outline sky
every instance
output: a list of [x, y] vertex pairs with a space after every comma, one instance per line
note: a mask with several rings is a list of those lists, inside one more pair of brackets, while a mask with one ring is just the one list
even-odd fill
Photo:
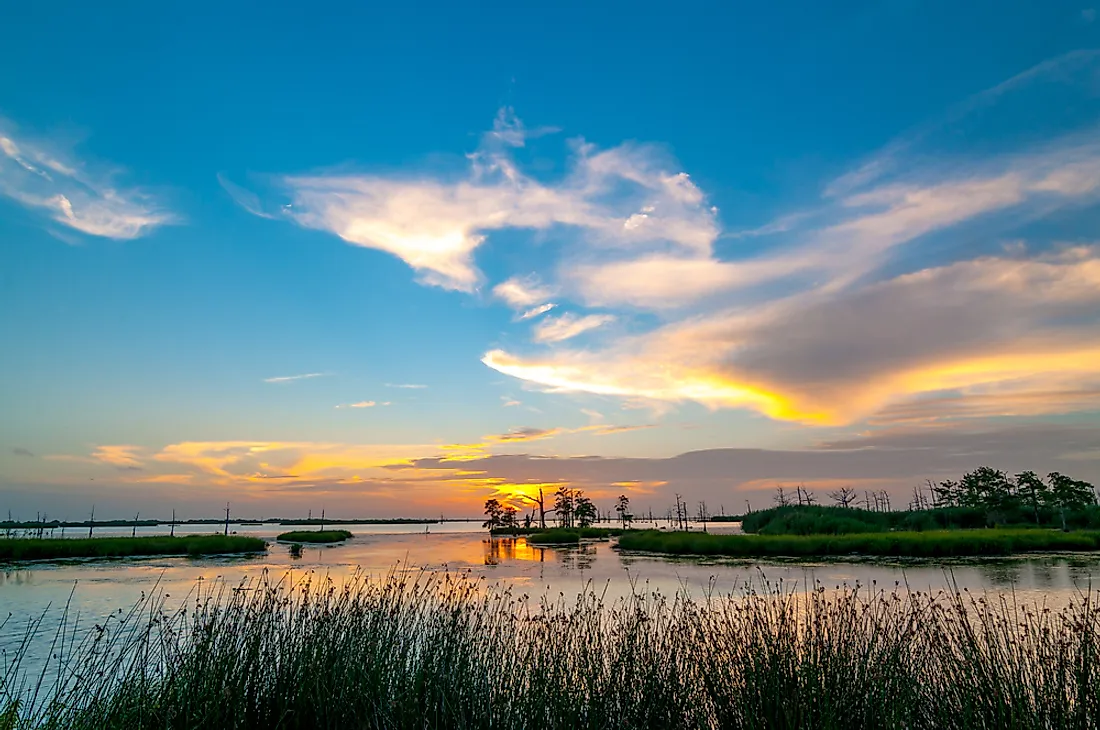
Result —
[[152, 515], [213, 516], [230, 501], [239, 515], [294, 516], [313, 510], [348, 516], [476, 516], [489, 496], [510, 501], [563, 485], [586, 490], [604, 510], [625, 493], [636, 511], [664, 512], [677, 495], [727, 513], [770, 504], [775, 486], [802, 484], [824, 496], [841, 485], [911, 496], [914, 486], [986, 465], [1010, 471], [1059, 471], [1100, 484], [1100, 8], [1069, 2], [890, 2], [819, 3], [384, 3], [24, 3], [8, 12], [0, 87], [0, 506], [18, 518]]

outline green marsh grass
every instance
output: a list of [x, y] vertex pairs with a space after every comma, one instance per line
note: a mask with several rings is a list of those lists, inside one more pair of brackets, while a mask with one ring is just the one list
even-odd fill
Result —
[[493, 528], [490, 533], [494, 536], [528, 536], [541, 533], [559, 531], [563, 529], [567, 529], [572, 532], [576, 532], [583, 539], [603, 539], [621, 535], [625, 531], [621, 528], [578, 527], [568, 528], [540, 528], [536, 527], [526, 528], [518, 527], [516, 528]]
[[265, 541], [256, 537], [212, 535], [193, 535], [195, 536], [110, 537], [96, 538], [52, 539], [22, 538], [0, 539], [0, 562], [97, 557], [101, 558], [116, 557], [171, 555], [187, 555], [194, 556], [265, 551], [266, 547]]
[[579, 530], [560, 528], [555, 528], [537, 532], [528, 535], [527, 542], [534, 545], [575, 545], [580, 543], [582, 536]]
[[55, 673], [22, 684], [17, 665], [6, 669], [0, 689], [0, 716], [13, 728], [89, 730], [189, 728], [266, 729], [458, 728], [499, 729], [651, 728], [816, 729], [1091, 728], [1100, 726], [1100, 613], [1090, 592], [1058, 612], [970, 595], [967, 591], [928, 593], [804, 586], [802, 591], [760, 582], [730, 596], [668, 597], [639, 588], [628, 598], [608, 604], [596, 592], [534, 601], [454, 574], [421, 574], [347, 583], [269, 583], [264, 579], [197, 590], [177, 612], [154, 594], [127, 614], [97, 625], [80, 646], [56, 649]]
[[277, 540], [283, 542], [322, 544], [326, 544], [344, 541], [354, 536], [350, 531], [338, 529], [336, 530], [312, 531], [294, 531], [283, 533], [277, 536]]
[[682, 555], [745, 557], [805, 557], [863, 555], [867, 556], [930, 557], [1001, 556], [1034, 552], [1093, 551], [1100, 549], [1100, 532], [1092, 531], [1065, 532], [1046, 529], [976, 529], [915, 532], [865, 533], [830, 535], [733, 535], [692, 532], [633, 531], [621, 535], [618, 544], [619, 549]]

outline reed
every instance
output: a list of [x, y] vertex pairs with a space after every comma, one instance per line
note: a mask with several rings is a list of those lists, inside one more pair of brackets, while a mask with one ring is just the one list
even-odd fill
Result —
[[257, 581], [196, 591], [179, 611], [168, 611], [164, 600], [152, 595], [128, 614], [102, 622], [77, 649], [58, 653], [55, 672], [21, 684], [17, 666], [6, 671], [0, 690], [0, 716], [10, 727], [41, 729], [264, 728], [499, 728], [801, 728], [1089, 728], [1100, 725], [1100, 614], [1090, 593], [1058, 612], [957, 592], [928, 593], [759, 584], [728, 596], [699, 599], [642, 592], [608, 605], [595, 593], [533, 601], [462, 577], [420, 574], [415, 580], [396, 573], [381, 581], [358, 579], [346, 585]]

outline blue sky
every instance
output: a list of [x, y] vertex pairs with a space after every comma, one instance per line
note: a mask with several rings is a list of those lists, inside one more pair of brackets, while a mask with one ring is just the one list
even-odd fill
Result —
[[0, 507], [78, 516], [94, 501], [108, 509], [210, 513], [228, 498], [257, 513], [289, 513], [325, 505], [350, 514], [475, 513], [484, 499], [568, 482], [605, 499], [624, 491], [662, 511], [674, 491], [721, 504], [766, 503], [775, 483], [804, 482], [824, 491], [841, 483], [905, 493], [916, 483], [980, 465], [1062, 471], [1100, 480], [1100, 255], [1095, 236], [1100, 179], [1100, 24], [1087, 3], [892, 3], [748, 4], [528, 4], [266, 5], [32, 4], [16, 9], [0, 60], [0, 214]]

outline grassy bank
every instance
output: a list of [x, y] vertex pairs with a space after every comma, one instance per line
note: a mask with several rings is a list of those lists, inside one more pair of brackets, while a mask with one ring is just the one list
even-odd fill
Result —
[[854, 555], [928, 557], [999, 556], [1021, 553], [1052, 551], [1092, 551], [1100, 549], [1100, 532], [1065, 532], [1041, 529], [1010, 530], [981, 529], [922, 532], [898, 532], [831, 535], [718, 535], [702, 533], [645, 531], [630, 532], [620, 537], [618, 545], [621, 549], [684, 555], [712, 555], [736, 557], [805, 557]]
[[277, 536], [277, 540], [283, 542], [291, 542], [317, 544], [327, 544], [339, 542], [349, 539], [354, 535], [348, 530], [325, 530], [323, 531], [294, 531], [283, 533]]
[[[667, 600], [649, 591], [606, 607], [595, 594], [536, 605], [458, 578], [438, 577], [336, 586], [298, 584], [292, 589], [255, 583], [189, 598], [187, 613], [165, 614], [153, 598], [126, 616], [109, 619], [80, 647], [50, 664], [65, 680], [55, 686], [48, 675], [35, 712], [24, 702], [19, 727], [31, 729], [304, 728], [460, 728], [531, 729], [620, 728], [845, 729], [1083, 728], [1100, 726], [1100, 622], [1093, 595], [1059, 613], [947, 595], [812, 591], [793, 595], [765, 587], [730, 599]], [[15, 674], [0, 673], [0, 717], [16, 718], [15, 699], [29, 699], [37, 678], [24, 685]]]
[[204, 535], [206, 536], [93, 538], [69, 539], [0, 539], [0, 562], [32, 560], [100, 557], [117, 557], [171, 555], [203, 555], [254, 552], [266, 550], [266, 544], [263, 539], [240, 536]]
[[[1043, 508], [1034, 511], [1018, 506], [1013, 508], [993, 511], [975, 507], [943, 507], [931, 509], [896, 511], [879, 511], [850, 507], [807, 505], [788, 505], [747, 513], [740, 518], [743, 530], [749, 533], [774, 535], [844, 534], [897, 531], [933, 531], [949, 529], [973, 529], [989, 527], [1034, 527], [1061, 528], [1063, 515], [1059, 511]], [[1065, 512], [1066, 526], [1072, 529], [1100, 530], [1100, 506], [1087, 506]]]

